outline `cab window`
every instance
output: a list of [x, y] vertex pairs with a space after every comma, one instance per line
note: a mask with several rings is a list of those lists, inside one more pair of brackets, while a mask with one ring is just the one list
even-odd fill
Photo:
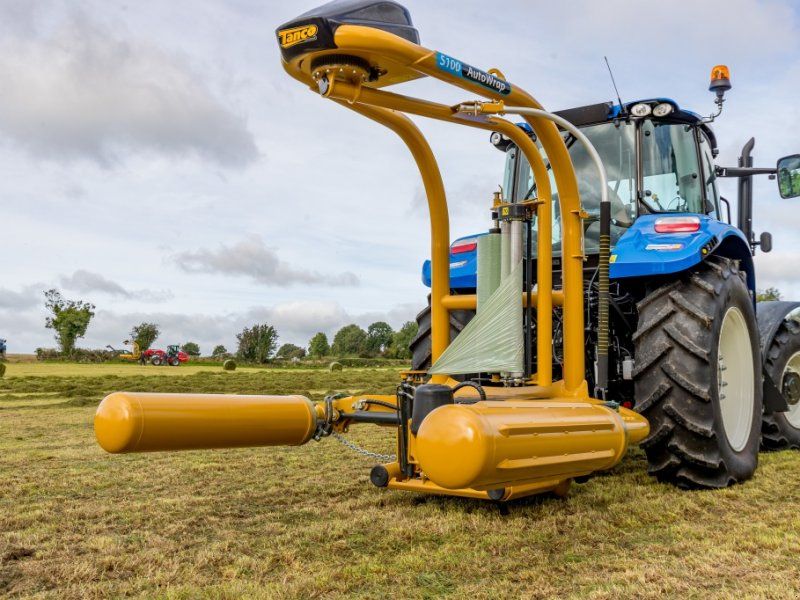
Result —
[[648, 120], [643, 122], [641, 127], [642, 141], [642, 185], [643, 201], [654, 212], [673, 212], [706, 213], [702, 189], [702, 176], [697, 153], [697, 146], [693, 128], [682, 124], [661, 123]]
[[716, 173], [711, 145], [705, 133], [701, 132], [699, 134], [700, 150], [706, 198], [707, 202], [706, 211], [707, 214], [712, 214], [719, 219], [719, 194], [716, 181]]

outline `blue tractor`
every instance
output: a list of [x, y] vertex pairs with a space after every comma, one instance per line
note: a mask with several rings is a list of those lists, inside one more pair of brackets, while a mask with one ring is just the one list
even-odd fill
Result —
[[[772, 244], [770, 233], [754, 234], [752, 223], [752, 181], [757, 174], [777, 178], [782, 198], [800, 196], [800, 154], [784, 158], [773, 168], [753, 168], [751, 154], [755, 140], [748, 140], [735, 167], [717, 166], [717, 141], [709, 124], [719, 115], [730, 81], [725, 66], [713, 70], [711, 90], [716, 92], [717, 114], [706, 118], [684, 109], [671, 99], [658, 98], [628, 103], [601, 103], [555, 113], [581, 129], [599, 153], [607, 172], [610, 202], [609, 368], [606, 376], [598, 377], [598, 262], [601, 227], [600, 177], [585, 147], [566, 131], [563, 135], [577, 173], [584, 218], [587, 379], [591, 385], [602, 382], [602, 392], [645, 415], [651, 425], [651, 434], [643, 444], [652, 476], [685, 488], [719, 488], [748, 479], [756, 468], [759, 448], [800, 448], [800, 302], [756, 302], [756, 276], [753, 259], [756, 250], [770, 252]], [[522, 152], [504, 136], [493, 132], [490, 142], [507, 156], [501, 194], [504, 202], [518, 203], [537, 197], [531, 168]], [[485, 232], [457, 239], [450, 247], [451, 294], [476, 294], [478, 240]], [[414, 370], [430, 368], [430, 308], [418, 314], [419, 333], [411, 344]], [[719, 195], [718, 180], [724, 177], [738, 178], [737, 221], [732, 223], [730, 202]], [[455, 338], [476, 313], [468, 309], [450, 312], [451, 339]], [[560, 251], [558, 216], [553, 222], [554, 284], [559, 285]], [[553, 323], [554, 375], [558, 376], [562, 353], [558, 315]], [[535, 340], [535, 315], [526, 321], [526, 341]], [[536, 243], [529, 243], [526, 259], [536, 265]], [[536, 240], [536, 222], [527, 223], [525, 237]], [[423, 282], [430, 287], [430, 260], [422, 268]], [[526, 349], [529, 362], [535, 360], [535, 343]], [[536, 141], [527, 124], [519, 124]], [[480, 381], [481, 373], [468, 376]]]

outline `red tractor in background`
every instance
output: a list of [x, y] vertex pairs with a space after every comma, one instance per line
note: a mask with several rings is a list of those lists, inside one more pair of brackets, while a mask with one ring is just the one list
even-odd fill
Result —
[[166, 351], [159, 349], [148, 349], [142, 353], [146, 360], [155, 366], [169, 365], [170, 366], [178, 366], [189, 361], [189, 355], [181, 350], [178, 345], [168, 345]]

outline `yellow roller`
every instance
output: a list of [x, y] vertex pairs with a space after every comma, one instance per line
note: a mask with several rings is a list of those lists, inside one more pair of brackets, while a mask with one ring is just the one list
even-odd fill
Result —
[[98, 407], [94, 420], [95, 435], [100, 447], [111, 453], [116, 453], [287, 445], [302, 445], [311, 439], [316, 429], [318, 414], [314, 404], [302, 395], [281, 396], [143, 393], [117, 392], [106, 397]]
[[537, 401], [485, 401], [470, 405], [458, 404], [441, 406], [424, 418], [416, 437], [416, 457], [424, 476], [445, 489], [491, 489], [549, 478], [570, 478], [613, 467], [622, 458], [630, 441], [636, 442], [647, 435], [649, 428], [645, 419], [629, 410], [624, 415], [600, 403], [584, 401], [541, 400]]

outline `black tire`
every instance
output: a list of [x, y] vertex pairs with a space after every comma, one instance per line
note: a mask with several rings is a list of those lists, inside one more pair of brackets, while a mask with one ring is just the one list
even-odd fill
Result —
[[167, 362], [169, 366], [171, 366], [175, 367], [180, 365], [180, 363], [179, 359], [175, 357], [167, 358]]
[[[786, 320], [780, 326], [765, 354], [765, 368], [776, 384], [782, 391], [785, 398], [790, 402], [797, 402], [798, 392], [798, 377], [793, 373], [793, 381], [786, 380], [785, 375], [789, 361], [795, 354], [800, 353], [800, 325], [792, 320]], [[762, 425], [762, 448], [769, 450], [777, 450], [791, 448], [796, 449], [800, 448], [800, 430], [791, 424], [784, 413], [763, 414]]]
[[[431, 365], [431, 308], [429, 299], [429, 305], [417, 315], [418, 333], [409, 345], [412, 356], [412, 370], [427, 371]], [[464, 310], [450, 311], [450, 338], [451, 342], [463, 330], [466, 325], [475, 315], [475, 311]]]
[[157, 355], [155, 355], [151, 357], [150, 361], [151, 365], [156, 366], [160, 366], [164, 363], [161, 357]]
[[[762, 393], [757, 325], [752, 301], [736, 261], [712, 256], [693, 271], [647, 295], [638, 305], [639, 323], [634, 336], [636, 366], [634, 372], [636, 410], [648, 418], [651, 428], [650, 435], [642, 443], [649, 462], [648, 472], [659, 480], [689, 489], [720, 488], [749, 479], [757, 468], [762, 409]], [[746, 436], [739, 452], [732, 447], [725, 432], [721, 413], [718, 372], [719, 339], [724, 317], [732, 306], [738, 308], [749, 332], [753, 370], [753, 412], [750, 430], [741, 429]]]

